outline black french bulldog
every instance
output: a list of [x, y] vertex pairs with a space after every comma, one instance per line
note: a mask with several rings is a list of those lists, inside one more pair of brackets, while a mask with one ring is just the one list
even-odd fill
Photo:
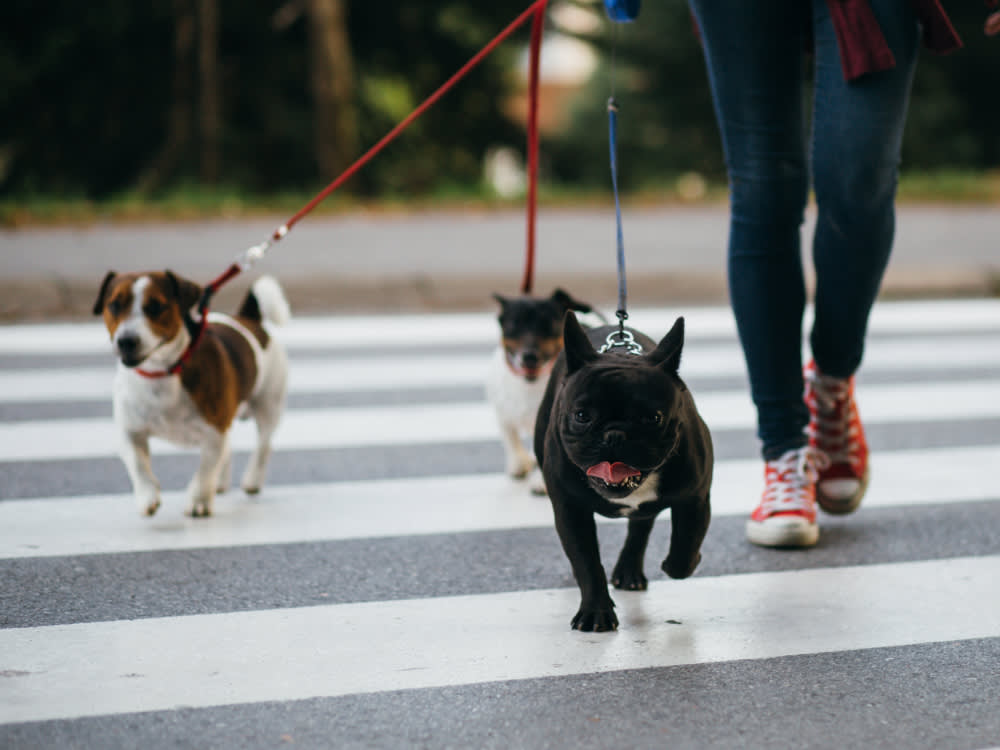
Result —
[[710, 491], [713, 469], [713, 447], [710, 432], [698, 413], [692, 395], [678, 374], [685, 322], [680, 317], [659, 344], [634, 329], [605, 326], [585, 332], [571, 311], [564, 322], [564, 349], [554, 367], [536, 421], [534, 448], [553, 506], [556, 528], [581, 592], [582, 602], [570, 626], [581, 631], [616, 630], [618, 623], [599, 552], [594, 514], [628, 518], [627, 537], [610, 580], [617, 589], [645, 590], [648, 584], [642, 568], [645, 551], [656, 515], [669, 506], [672, 523], [670, 550], [661, 567], [672, 578], [690, 577], [701, 559], [700, 548], [710, 522]]

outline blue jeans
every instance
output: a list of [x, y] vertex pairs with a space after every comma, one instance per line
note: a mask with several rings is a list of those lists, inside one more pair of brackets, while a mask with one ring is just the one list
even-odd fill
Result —
[[[819, 213], [812, 247], [816, 278], [814, 322], [810, 337], [813, 357], [823, 374], [848, 378], [860, 365], [870, 310], [876, 298], [889, 257], [895, 229], [894, 206], [902, 135], [919, 42], [919, 25], [908, 0], [872, 0], [872, 6], [896, 60], [896, 68], [846, 82], [842, 74], [839, 51], [826, 0], [689, 0], [700, 30], [729, 177], [731, 206], [728, 255], [729, 293], [746, 361], [764, 457], [770, 459], [804, 445], [808, 413], [803, 401], [802, 325], [806, 298], [800, 232], [811, 181]], [[814, 90], [811, 133], [808, 128], [804, 71], [810, 34], [813, 40]]]

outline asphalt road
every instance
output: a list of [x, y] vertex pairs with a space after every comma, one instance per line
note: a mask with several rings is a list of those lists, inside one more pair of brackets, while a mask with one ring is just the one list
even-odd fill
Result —
[[[712, 521], [699, 570], [687, 581], [669, 581], [657, 570], [669, 539], [669, 519], [658, 520], [647, 557], [648, 593], [613, 593], [623, 625], [617, 633], [581, 634], [568, 629], [577, 594], [545, 501], [502, 475], [502, 452], [481, 385], [497, 333], [492, 313], [299, 317], [281, 332], [291, 351], [292, 390], [267, 485], [256, 499], [228, 491], [212, 519], [186, 519], [181, 507], [196, 457], [154, 443], [154, 468], [165, 490], [164, 506], [153, 520], [138, 516], [115, 447], [108, 392], [113, 364], [97, 323], [0, 325], [0, 746], [6, 749], [231, 747], [444, 748], [752, 748], [769, 747], [973, 750], [996, 746], [1000, 736], [1000, 499], [994, 470], [1000, 438], [1000, 302], [883, 302], [877, 308], [858, 394], [873, 451], [872, 486], [860, 511], [848, 517], [822, 517], [820, 543], [807, 551], [766, 550], [745, 542], [743, 523], [759, 492], [761, 472], [739, 349], [725, 307], [635, 308], [633, 321], [658, 337], [680, 311], [688, 318], [682, 371], [713, 434], [717, 452]], [[620, 522], [598, 527], [606, 566], [625, 536]], [[234, 434], [237, 473], [246, 457], [253, 430], [241, 423]]]
[[[335, 217], [307, 216], [254, 270], [276, 275], [289, 290], [297, 310], [309, 312], [399, 312], [491, 309], [490, 293], [517, 294], [522, 277], [525, 229], [523, 212], [452, 211], [413, 214], [376, 212]], [[260, 220], [228, 220], [162, 225], [96, 225], [79, 228], [4, 230], [0, 234], [0, 319], [86, 319], [101, 278], [107, 270], [146, 270], [166, 267], [206, 283], [247, 247], [265, 240], [286, 217]], [[630, 302], [644, 305], [717, 302], [725, 301], [724, 261], [727, 229], [727, 207], [721, 206], [632, 208], [625, 210], [624, 222]], [[899, 208], [895, 254], [883, 286], [886, 297], [985, 295], [995, 293], [999, 265], [1000, 209], [996, 206], [963, 207], [904, 205]], [[598, 305], [614, 306], [616, 291], [614, 216], [610, 207], [588, 207], [577, 210], [542, 210], [538, 220], [536, 292], [546, 294], [558, 284]], [[232, 304], [246, 286], [234, 281], [218, 297], [221, 307]], [[803, 232], [804, 248], [808, 248], [815, 213], [810, 209]]]

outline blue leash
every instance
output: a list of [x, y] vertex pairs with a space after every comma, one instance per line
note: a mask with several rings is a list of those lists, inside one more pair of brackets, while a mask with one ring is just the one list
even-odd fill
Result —
[[[617, 145], [617, 121], [618, 105], [614, 95], [614, 49], [616, 43], [613, 47], [612, 68], [612, 93], [607, 102], [611, 175], [614, 195], [617, 229], [618, 304], [616, 314], [619, 320], [619, 336], [623, 341], [625, 337], [624, 324], [628, 317], [627, 308], [627, 291], [621, 207], [618, 182]], [[605, 9], [609, 18], [616, 22], [629, 22], [637, 17], [641, 0], [605, 0]]]
[[623, 330], [625, 321], [628, 317], [627, 308], [627, 289], [625, 267], [625, 259], [622, 216], [618, 183], [617, 152], [617, 115], [618, 109], [616, 100], [613, 96], [608, 99], [607, 107], [608, 117], [610, 159], [611, 173], [616, 213], [617, 237], [618, 296], [618, 307], [616, 314], [619, 320], [619, 330]]

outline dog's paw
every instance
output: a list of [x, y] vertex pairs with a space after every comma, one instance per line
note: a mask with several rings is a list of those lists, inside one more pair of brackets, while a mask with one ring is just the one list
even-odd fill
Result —
[[248, 472], [242, 479], [240, 485], [242, 490], [249, 495], [256, 495], [260, 492], [262, 483], [259, 476], [256, 472]]
[[533, 467], [529, 465], [520, 464], [507, 469], [507, 473], [512, 479], [519, 480], [523, 480], [527, 478], [531, 472]]
[[232, 476], [231, 459], [223, 462], [220, 468], [215, 485], [215, 491], [217, 495], [225, 494], [229, 489], [232, 483]]
[[622, 590], [639, 591], [647, 590], [648, 586], [648, 580], [641, 569], [635, 569], [630, 566], [619, 563], [612, 572], [611, 581], [614, 587]]
[[526, 457], [508, 460], [506, 468], [506, 473], [514, 479], [521, 480], [526, 479], [533, 471], [536, 467], [536, 463], [532, 458]]
[[233, 482], [233, 470], [228, 466], [224, 466], [222, 470], [219, 473], [219, 477], [215, 482], [215, 495], [225, 495], [228, 491]]
[[571, 621], [571, 628], [585, 632], [604, 632], [617, 630], [619, 622], [614, 612], [613, 603], [606, 608], [587, 609], [582, 606]]
[[532, 472], [529, 481], [530, 483], [529, 488], [532, 495], [543, 497], [547, 496], [547, 490], [542, 472], [536, 468]]
[[195, 518], [204, 517], [208, 517], [212, 515], [212, 511], [213, 497], [209, 496], [207, 497], [197, 497], [192, 499], [186, 511], [187, 515]]
[[147, 488], [138, 489], [135, 494], [135, 501], [140, 513], [145, 516], [153, 516], [160, 508], [160, 491], [154, 484]]
[[677, 559], [670, 555], [662, 562], [661, 569], [670, 577], [676, 579], [681, 579], [689, 577], [694, 572], [701, 560], [701, 553], [696, 553], [693, 558]]
[[248, 495], [255, 495], [259, 493], [263, 484], [261, 474], [252, 464], [248, 466], [246, 471], [241, 479], [240, 484], [241, 489]]

